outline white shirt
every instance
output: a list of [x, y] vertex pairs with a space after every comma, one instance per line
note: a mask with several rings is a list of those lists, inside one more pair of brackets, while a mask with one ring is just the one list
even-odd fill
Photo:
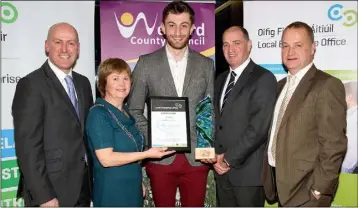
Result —
[[220, 109], [221, 109], [225, 93], [227, 86], [229, 83], [230, 78], [232, 70], [233, 71], [236, 73], [236, 74], [234, 82], [234, 86], [235, 85], [238, 79], [243, 71], [247, 66], [249, 63], [251, 59], [249, 58], [247, 58], [241, 65], [234, 69], [232, 69], [230, 66], [230, 70], [226, 79], [225, 86], [224, 84], [223, 90], [221, 94], [220, 103]]
[[[56, 77], [57, 77], [64, 88], [67, 94], [69, 93], [68, 91], [67, 84], [65, 80], [65, 77], [68, 75], [72, 77], [72, 70], [71, 68], [69, 74], [67, 74], [61, 70], [48, 59], [48, 63], [53, 72], [55, 73]], [[75, 95], [77, 99], [77, 94], [75, 89]]]
[[[280, 94], [275, 106], [273, 119], [272, 124], [268, 149], [268, 160], [269, 164], [273, 167], [276, 167], [275, 162], [273, 159], [272, 154], [272, 143], [273, 139], [276, 129], [276, 125], [280, 108], [281, 106], [288, 87], [288, 83], [286, 80], [286, 83]], [[294, 75], [293, 76], [295, 77], [296, 81], [294, 87], [293, 85], [294, 92], [301, 80], [311, 67], [313, 64], [313, 62], [312, 62], [309, 64], [301, 70]], [[289, 72], [288, 73], [289, 75], [293, 75]]]
[[357, 131], [358, 126], [357, 123], [357, 106], [352, 108], [347, 111], [347, 133], [346, 133], [348, 141], [347, 150], [342, 166], [342, 172], [348, 173], [352, 173], [356, 166], [358, 162], [358, 158], [357, 154], [358, 150]]
[[183, 88], [186, 70], [188, 58], [188, 48], [187, 46], [183, 57], [181, 60], [177, 61], [175, 59], [172, 55], [168, 49], [168, 46], [166, 46], [166, 55], [167, 55], [171, 73], [173, 78], [176, 90], [178, 97], [181, 97], [182, 95]]

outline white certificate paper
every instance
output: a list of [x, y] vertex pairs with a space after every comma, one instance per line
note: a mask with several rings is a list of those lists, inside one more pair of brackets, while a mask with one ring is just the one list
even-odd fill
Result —
[[186, 112], [176, 112], [166, 111], [164, 112], [152, 112], [152, 146], [155, 147], [186, 147], [187, 145], [186, 119]]
[[190, 143], [190, 127], [189, 122], [188, 97], [151, 97], [149, 102], [148, 121], [148, 135], [149, 147], [168, 147], [169, 150], [174, 150], [184, 152], [191, 152]]

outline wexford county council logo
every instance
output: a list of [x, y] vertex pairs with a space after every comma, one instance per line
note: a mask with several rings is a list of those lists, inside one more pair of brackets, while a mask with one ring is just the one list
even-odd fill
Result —
[[[333, 4], [328, 10], [328, 18], [332, 20], [333, 21], [337, 21], [341, 20], [344, 16], [345, 20], [343, 23], [343, 25], [347, 27], [351, 27], [355, 25], [357, 22], [358, 17], [357, 15], [357, 11], [351, 9], [342, 11], [343, 7], [343, 5], [339, 4]], [[342, 14], [343, 11], [343, 16]]]
[[[160, 25], [158, 25], [158, 13], [154, 16], [156, 17], [149, 20], [148, 22], [148, 18], [142, 11], [137, 15], [135, 20], [133, 15], [128, 12], [124, 12], [119, 18], [115, 12], [114, 17], [119, 31], [122, 37], [129, 39], [130, 43], [134, 45], [138, 44], [139, 45], [143, 44], [146, 45], [160, 45], [164, 46], [166, 40], [162, 38], [162, 34], [160, 29]], [[196, 38], [192, 37], [189, 41], [189, 45], [205, 45], [205, 25], [203, 21], [201, 24], [197, 25], [195, 30]], [[136, 29], [138, 24], [142, 20], [143, 20], [145, 27], [146, 34], [141, 34], [137, 36], [133, 35]], [[152, 35], [154, 31], [154, 36]]]
[[[137, 16], [135, 21], [134, 24], [132, 24], [134, 19], [132, 14], [127, 12], [126, 12], [122, 14], [120, 18], [120, 23], [117, 17], [116, 13], [114, 13], [116, 21], [119, 31], [124, 38], [128, 38], [132, 36], [136, 27], [138, 22], [142, 19], [144, 20], [146, 32], [150, 35], [152, 34], [155, 28], [156, 23], [158, 14], [156, 14], [155, 20], [151, 27], [149, 26], [146, 18], [143, 12], [140, 12]], [[122, 21], [122, 25], [121, 23]]]
[[5, 23], [10, 24], [16, 21], [18, 16], [18, 12], [15, 6], [12, 4], [8, 2], [0, 2], [1, 12], [0, 21], [1, 23]]

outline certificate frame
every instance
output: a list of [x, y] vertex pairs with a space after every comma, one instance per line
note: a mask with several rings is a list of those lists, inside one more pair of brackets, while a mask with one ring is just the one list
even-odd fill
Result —
[[183, 116], [183, 111], [185, 116], [185, 124], [180, 126], [186, 129], [180, 129], [176, 128], [173, 130], [181, 131], [181, 134], [185, 133], [185, 144], [168, 145], [164, 145], [161, 147], [168, 147], [168, 150], [174, 150], [177, 152], [184, 152], [191, 153], [190, 125], [189, 112], [189, 102], [188, 97], [178, 97], [156, 96], [150, 96], [148, 99], [148, 144], [149, 148], [154, 147], [160, 147], [156, 141], [153, 142], [153, 140], [159, 140], [153, 136], [153, 131], [158, 131], [153, 123], [158, 123], [158, 121], [152, 119], [158, 119], [158, 113], [163, 114], [171, 113], [175, 117], [179, 117], [177, 113], [180, 112], [180, 116]]

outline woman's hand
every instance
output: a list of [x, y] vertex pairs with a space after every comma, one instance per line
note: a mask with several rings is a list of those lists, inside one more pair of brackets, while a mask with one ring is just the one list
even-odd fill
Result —
[[169, 155], [175, 153], [175, 150], [167, 151], [165, 151], [169, 148], [165, 147], [153, 147], [143, 152], [147, 153], [146, 154], [146, 158], [162, 158], [164, 156]]
[[146, 188], [143, 182], [142, 185], [143, 198], [145, 198], [146, 194]]

